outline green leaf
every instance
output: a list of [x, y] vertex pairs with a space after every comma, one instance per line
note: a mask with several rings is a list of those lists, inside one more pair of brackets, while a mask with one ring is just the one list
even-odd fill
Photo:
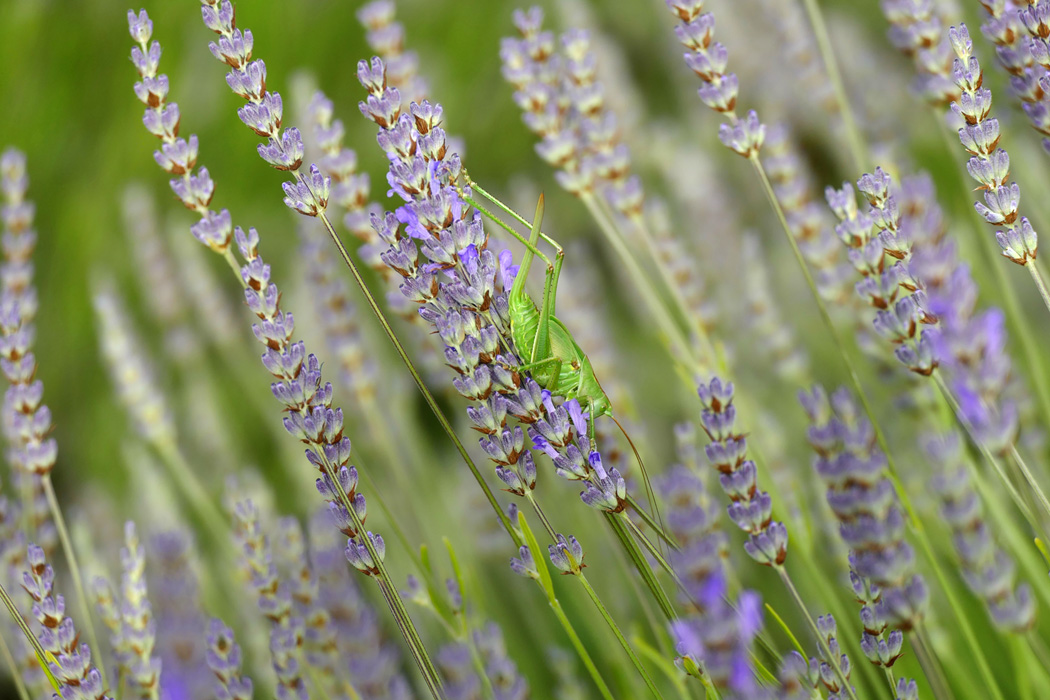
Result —
[[518, 514], [518, 524], [524, 536], [527, 545], [533, 556], [537, 571], [540, 577], [540, 582], [548, 597], [552, 601], [556, 598], [553, 586], [553, 582], [542, 550], [540, 550], [540, 546], [527, 522], [524, 511], [519, 509]]

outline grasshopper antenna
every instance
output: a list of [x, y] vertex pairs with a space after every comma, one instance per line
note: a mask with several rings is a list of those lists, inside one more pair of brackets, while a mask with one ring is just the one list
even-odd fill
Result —
[[629, 445], [639, 466], [646, 493], [647, 500], [656, 522], [652, 523], [652, 516], [644, 512], [636, 503], [631, 503], [640, 513], [645, 521], [655, 530], [660, 539], [673, 547], [675, 546], [666, 533], [666, 528], [651, 481], [643, 460], [633, 440], [615, 416], [611, 414], [607, 414], [617, 426]]

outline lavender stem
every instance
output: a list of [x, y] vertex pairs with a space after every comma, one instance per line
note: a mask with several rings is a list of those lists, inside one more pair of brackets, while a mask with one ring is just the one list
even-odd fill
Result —
[[1050, 290], [1048, 290], [1046, 282], [1038, 263], [1033, 261], [1030, 265], [1025, 265], [1032, 277], [1037, 287], [1041, 297], [1048, 310], [1050, 310]]
[[324, 225], [331, 239], [336, 246], [343, 261], [351, 273], [365, 298], [366, 302], [376, 317], [401, 360], [405, 365], [428, 406], [434, 414], [443, 430], [453, 443], [499, 519], [501, 524], [518, 546], [522, 545], [504, 510], [500, 506], [493, 493], [435, 399], [399, 340], [361, 275], [358, 269], [325, 213], [321, 213], [318, 217]]
[[818, 645], [832, 668], [840, 684], [852, 700], [858, 700], [855, 690], [844, 673], [840, 663], [838, 655], [832, 653], [824, 634], [819, 629], [813, 617], [784, 566], [781, 564], [774, 567], [784, 584], [799, 610], [803, 615], [812, 633], [818, 641]]
[[934, 697], [938, 700], [950, 700], [954, 698], [946, 679], [944, 673], [933, 652], [924, 628], [919, 626], [911, 636], [912, 645], [915, 650], [918, 661], [931, 687]]
[[[55, 493], [50, 472], [41, 475], [41, 480], [47, 501], [53, 517], [60, 542], [66, 558], [69, 571], [77, 598], [81, 623], [87, 631], [90, 647], [96, 650], [101, 650], [90, 613], [91, 609], [88, 602], [79, 565], [67, 527]], [[101, 675], [103, 688], [106, 684], [106, 677], [103, 664], [99, 664], [98, 669]]]
[[30, 700], [29, 694], [17, 664], [4, 638], [0, 635], [0, 656], [3, 656], [4, 661], [8, 668], [9, 672], [9, 676], [13, 681], [20, 700]]
[[628, 248], [614, 225], [603, 213], [594, 194], [580, 194], [581, 200], [625, 266], [646, 305], [655, 316], [657, 322], [671, 343], [679, 348], [680, 359], [688, 361], [691, 370], [698, 370], [703, 363], [695, 357], [687, 339], [675, 323], [653, 288], [651, 283]]
[[[2, 582], [0, 582], [0, 597], [10, 616], [24, 635], [35, 654], [41, 668], [56, 693], [60, 691], [60, 686], [51, 670], [47, 661], [48, 656], [37, 637], [32, 631], [25, 619], [17, 608]], [[16, 673], [15, 677], [21, 675]]]
[[846, 138], [856, 172], [866, 172], [871, 159], [860, 132], [858, 125], [845, 89], [838, 63], [831, 44], [827, 27], [818, 0], [804, 0], [805, 9], [826, 71], [842, 116], [846, 134]]

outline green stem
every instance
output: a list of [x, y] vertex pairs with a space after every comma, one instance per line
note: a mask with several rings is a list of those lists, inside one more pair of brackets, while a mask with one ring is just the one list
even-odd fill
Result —
[[1045, 525], [1046, 518], [1050, 518], [1050, 501], [1041, 487], [1025, 461], [1017, 449], [1015, 444], [1011, 444], [1010, 449], [1010, 453], [1013, 460], [1020, 471], [1028, 487], [1038, 500], [1043, 512], [1044, 533], [1050, 532]]
[[521, 544], [506, 514], [500, 506], [494, 495], [431, 392], [426, 386], [414, 365], [367, 286], [358, 269], [328, 218], [323, 212], [319, 217], [362, 293], [399, 357], [405, 365], [428, 406], [435, 416], [443, 430], [452, 442], [475, 479], [504, 528], [515, 541], [517, 547]]
[[1038, 635], [1035, 631], [1030, 631], [1025, 636], [1027, 642], [1032, 652], [1038, 661], [1040, 666], [1045, 670], [1050, 670], [1050, 650], [1048, 650], [1045, 643]]
[[651, 694], [656, 698], [663, 698], [661, 694], [633, 649], [602, 602], [600, 598], [583, 573], [579, 572], [576, 576], [592, 601], [635, 666], [638, 670]]
[[[436, 669], [409, 614], [399, 593], [394, 586], [382, 558], [354, 506], [342, 488], [336, 487], [340, 503], [350, 516], [359, 540], [363, 543], [376, 569], [369, 574], [377, 583], [429, 689], [434, 698], [438, 700], [445, 700], [443, 688]], [[335, 485], [339, 484], [334, 468], [323, 452], [318, 451], [325, 476]]]
[[[0, 597], [9, 614], [21, 631], [34, 651], [40, 666], [56, 693], [61, 693], [60, 685], [49, 667], [48, 659], [53, 657], [44, 650], [39, 640], [30, 628], [28, 624], [19, 611], [4, 586], [0, 582]], [[53, 662], [58, 666], [57, 658]]]
[[890, 688], [890, 692], [896, 697], [896, 680], [893, 673], [892, 668], [888, 667], [883, 667], [886, 678]]
[[861, 173], [866, 171], [870, 158], [845, 89], [839, 66], [834, 54], [826, 24], [817, 0], [804, 0], [805, 9], [826, 71], [842, 116], [849, 148], [856, 172]]
[[688, 596], [689, 592], [687, 588], [673, 568], [666, 560], [663, 554], [630, 518], [624, 511], [618, 514], [622, 522], [625, 523], [628, 529], [642, 544], [648, 552], [658, 564], [673, 580], [678, 588]]
[[651, 646], [638, 636], [633, 636], [631, 642], [639, 649], [639, 653], [661, 670], [674, 687], [681, 700], [689, 700], [690, 696], [688, 689], [683, 681], [683, 673], [675, 667], [669, 656], [665, 655], [659, 650]]
[[0, 653], [9, 669], [11, 678], [16, 688], [20, 700], [30, 700], [30, 696], [23, 680], [18, 666], [4, 637], [0, 634]]
[[858, 700], [855, 690], [844, 673], [839, 658], [831, 652], [828, 642], [820, 632], [815, 621], [789, 575], [783, 564], [774, 567], [804, 618], [817, 641], [822, 653], [834, 672], [838, 681], [851, 700]]
[[[625, 639], [607, 610], [580, 571], [576, 571], [575, 576], [581, 583], [618, 640], [627, 652], [632, 661], [651, 689], [651, 682], [644, 667], [640, 664], [632, 649]], [[526, 496], [540, 520], [552, 541], [558, 542], [557, 532], [536, 500], [534, 495], [531, 491], [527, 491]], [[541, 585], [545, 590], [553, 609], [555, 601], [553, 587], [548, 588], [541, 580]], [[534, 552], [534, 556], [542, 556], [541, 552]], [[655, 696], [660, 697], [657, 691]], [[574, 566], [579, 563], [573, 562]]]
[[159, 440], [153, 444], [175, 485], [210, 531], [217, 546], [226, 549], [232, 548], [228, 537], [230, 529], [225, 517], [208, 493], [174, 442], [169, 440]]
[[1050, 310], [1050, 291], [1044, 278], [1041, 270], [1037, 262], [1033, 259], [1023, 266], [1029, 271], [1038, 289], [1045, 306]]
[[678, 348], [681, 359], [687, 361], [692, 369], [698, 368], [700, 364], [695, 356], [688, 340], [671, 317], [645, 273], [616, 230], [614, 225], [606, 219], [593, 194], [582, 194], [580, 198], [627, 270], [636, 288], [658, 324], [671, 343]]
[[[401, 634], [407, 645], [430, 693], [436, 700], [445, 700], [446, 698], [438, 675], [404, 606], [399, 593], [389, 580], [379, 574], [369, 576], [374, 579], [388, 607]], [[364, 534], [363, 539], [367, 542], [366, 547], [371, 552], [375, 548], [370, 544], [370, 539]], [[377, 563], [377, 569], [382, 567], [382, 563]], [[378, 562], [377, 558], [372, 560]]]
[[629, 533], [615, 514], [605, 513], [607, 521], [620, 542], [625, 552], [632, 562], [635, 569], [640, 575], [668, 621], [673, 620], [678, 617], [670, 600], [664, 592], [651, 567], [644, 557]]
[[1027, 646], [1022, 638], [1016, 635], [1010, 635], [1007, 640], [1010, 647], [1010, 653], [1018, 689], [1019, 700], [1033, 700], [1032, 691], [1033, 674], [1031, 672], [1033, 665], [1038, 669], [1037, 661], [1032, 658], [1032, 650]]
[[648, 527], [663, 541], [670, 547], [675, 550], [679, 550], [679, 545], [671, 534], [666, 531], [656, 520], [653, 516], [644, 509], [631, 494], [628, 494], [626, 500], [631, 507], [639, 516], [644, 523]]
[[974, 436], [972, 428], [966, 420], [954, 395], [944, 381], [939, 372], [935, 371], [933, 376], [942, 397], [948, 404], [964, 432], [978, 449], [985, 461], [993, 467], [1018, 509], [1032, 528], [1037, 532], [1042, 531], [1040, 524], [1032, 511], [1007, 474], [1000, 460], [979, 440]]
[[602, 697], [606, 700], [613, 700], [613, 696], [583, 643], [561, 605], [559, 600], [555, 597], [549, 597], [549, 604], [559, 622], [568, 636], [577, 654], [583, 663], [587, 671]]
[[[854, 364], [822, 298], [789, 224], [766, 172], [756, 153], [749, 158], [756, 172], [801, 270], [824, 323], [842, 359], [856, 394], [874, 431], [876, 440], [886, 459], [891, 478], [900, 487], [898, 471], [887, 440], [860, 379]], [[918, 519], [908, 497], [902, 488], [898, 488], [901, 500], [912, 521], [917, 523]]]
[[970, 648], [978, 667], [979, 671], [991, 694], [997, 700], [1005, 700], [985, 655], [984, 650], [974, 631], [965, 607], [961, 603], [935, 555], [928, 536], [925, 529], [915, 529], [914, 534], [940, 585], [949, 607], [954, 613], [967, 644]]
[[[66, 524], [55, 493], [50, 473], [40, 476], [52, 517], [55, 523], [58, 536], [63, 549], [77, 599], [82, 628], [86, 630], [91, 647], [97, 655], [101, 653], [101, 649], [92, 619], [91, 612], [79, 565]], [[98, 664], [103, 687], [107, 687], [107, 682], [103, 664]]]
[[482, 685], [484, 696], [493, 700], [497, 700], [495, 691], [490, 678], [487, 673], [482, 659], [478, 651], [475, 641], [469, 631], [465, 614], [463, 614], [460, 634], [462, 642], [467, 646], [476, 673]]
[[941, 669], [921, 627], [917, 627], [911, 637], [912, 645], [915, 650], [916, 656], [930, 685], [935, 699], [940, 700], [952, 700], [954, 697]]
[[[1026, 359], [1025, 369], [1030, 372], [1045, 425], [1050, 425], [1050, 378], [1047, 373], [1042, 350], [1034, 338], [1031, 327], [1026, 321], [1018, 297], [1017, 292], [1007, 273], [1008, 267], [999, 260], [1001, 252], [992, 241], [992, 236], [985, 233], [982, 227], [973, 225], [975, 220], [970, 218], [972, 237], [977, 239], [983, 251], [984, 259], [992, 270], [995, 280], [995, 288], [999, 292], [1012, 328], [1019, 340]], [[956, 146], [954, 135], [949, 133], [947, 123], [938, 115], [934, 115], [947, 150], [954, 160]], [[968, 184], [968, 175], [964, 173], [962, 168], [956, 168], [955, 172], [959, 180], [959, 185], [965, 192], [968, 199], [972, 194]], [[982, 219], [977, 219], [982, 226], [986, 222]]]

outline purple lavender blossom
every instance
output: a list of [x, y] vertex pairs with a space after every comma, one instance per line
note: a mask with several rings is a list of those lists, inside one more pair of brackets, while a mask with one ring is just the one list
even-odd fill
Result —
[[[588, 434], [588, 425], [578, 401], [572, 399], [557, 406], [551, 393], [543, 390], [526, 374], [517, 369], [519, 363], [510, 338], [507, 298], [508, 280], [497, 271], [510, 269], [489, 250], [480, 212], [472, 210], [460, 197], [456, 187], [462, 169], [458, 156], [448, 150], [441, 123], [442, 107], [428, 102], [413, 104], [403, 113], [398, 88], [388, 84], [384, 62], [375, 58], [358, 63], [358, 79], [370, 94], [359, 106], [362, 114], [380, 127], [377, 139], [391, 163], [387, 178], [391, 188], [405, 203], [395, 211], [373, 219], [374, 228], [389, 248], [381, 255], [386, 264], [402, 276], [401, 294], [420, 306], [419, 313], [436, 331], [445, 346], [445, 361], [458, 374], [452, 383], [462, 396], [479, 404], [467, 410], [475, 428], [485, 435], [479, 442], [510, 492], [521, 496], [536, 485], [535, 464], [524, 442], [524, 430], [507, 425], [508, 414], [526, 425], [534, 446], [552, 457], [559, 476], [584, 481], [583, 502], [606, 512], [621, 512], [626, 506], [626, 484], [616, 468], [606, 469]], [[420, 261], [421, 252], [429, 262]]]
[[963, 414], [975, 438], [995, 454], [1006, 452], [1018, 437], [1019, 405], [1027, 401], [1027, 388], [1011, 379], [1014, 373], [1008, 349], [1004, 314], [997, 308], [979, 309], [978, 304], [978, 289], [967, 264], [961, 262], [956, 244], [947, 233], [947, 226], [937, 202], [936, 192], [928, 175], [904, 178], [900, 190], [901, 210], [909, 213], [902, 217], [902, 230], [914, 246], [909, 265], [910, 277], [922, 283], [930, 312], [938, 318], [934, 349], [937, 360], [954, 395], [959, 399]]
[[208, 626], [201, 607], [200, 589], [194, 552], [194, 542], [186, 530], [172, 530], [157, 533], [150, 540], [146, 550], [150, 563], [148, 578], [156, 627], [164, 632], [157, 637], [156, 649], [162, 663], [161, 688], [162, 697], [185, 698], [196, 698], [210, 691], [214, 681], [205, 664], [206, 641], [200, 632]]
[[152, 607], [147, 596], [147, 586], [145, 578], [145, 552], [139, 540], [134, 522], [130, 521], [125, 524], [125, 546], [120, 553], [123, 572], [121, 578], [121, 628], [120, 635], [131, 655], [124, 660], [129, 686], [137, 692], [140, 698], [159, 698], [161, 661], [154, 653], [157, 628], [152, 612]]
[[937, 4], [932, 2], [916, 2], [912, 0], [880, 0], [882, 11], [891, 25], [889, 36], [891, 41], [898, 50], [913, 60], [918, 74], [916, 90], [931, 105], [944, 106], [958, 98], [959, 92], [952, 78], [952, 49], [944, 34], [944, 25]]
[[722, 697], [728, 700], [744, 700], [756, 697], [758, 690], [749, 653], [750, 645], [762, 626], [761, 601], [756, 593], [748, 591], [741, 593], [734, 607], [724, 600], [727, 593], [725, 577], [721, 571], [710, 575], [702, 592], [701, 604], [704, 610], [703, 614], [677, 620], [670, 625], [678, 657], [676, 664], [691, 675], [703, 674], [719, 691]]
[[671, 555], [671, 564], [686, 588], [685, 604], [694, 610], [693, 614], [674, 621], [671, 628], [679, 656], [675, 663], [689, 674], [702, 673], [726, 697], [750, 698], [757, 689], [747, 654], [751, 640], [761, 625], [758, 596], [746, 591], [739, 596], [735, 610], [725, 601], [725, 561], [728, 554], [726, 535], [720, 529], [718, 505], [709, 495], [697, 470], [699, 466], [689, 452], [696, 445], [683, 439], [679, 444], [679, 456], [683, 463], [673, 467], [669, 474], [657, 483], [667, 505], [666, 522], [680, 546]]
[[[43, 383], [35, 377], [37, 366], [33, 348], [38, 301], [33, 279], [34, 269], [32, 258], [38, 237], [33, 227], [36, 206], [27, 197], [29, 182], [26, 157], [21, 151], [8, 147], [0, 156], [0, 219], [3, 225], [3, 235], [0, 241], [3, 257], [0, 267], [0, 368], [8, 382], [0, 412], [0, 428], [7, 443], [6, 456], [11, 466], [11, 483], [25, 498], [22, 508], [28, 531], [45, 553], [52, 554], [57, 544], [57, 533], [45, 492], [45, 482], [57, 459], [57, 444], [50, 434], [52, 425], [50, 409], [43, 402]], [[20, 559], [26, 543], [15, 533], [9, 542], [12, 560]]]
[[1030, 630], [1036, 621], [1036, 608], [1031, 589], [1027, 583], [1017, 584], [1015, 580], [1016, 564], [1011, 556], [999, 546], [992, 530], [984, 519], [980, 497], [975, 490], [963, 461], [962, 440], [956, 431], [927, 439], [924, 448], [932, 464], [940, 466], [931, 481], [932, 490], [938, 497], [941, 516], [951, 529], [953, 546], [962, 566], [963, 578], [970, 590], [983, 601], [994, 624], [1002, 630], [1022, 634]]
[[251, 700], [253, 687], [251, 679], [242, 675], [242, 660], [240, 646], [234, 641], [234, 632], [219, 619], [211, 619], [207, 635], [208, 650], [206, 657], [208, 665], [215, 677], [215, 693], [218, 700]]
[[420, 104], [428, 97], [429, 87], [425, 79], [419, 75], [419, 59], [415, 52], [405, 49], [404, 28], [402, 24], [396, 21], [396, 8], [393, 0], [374, 0], [362, 6], [357, 12], [357, 18], [366, 30], [366, 40], [370, 49], [382, 58], [387, 66], [390, 82], [401, 87], [404, 94], [404, 107], [414, 102]]
[[940, 364], [936, 353], [938, 317], [929, 311], [930, 305], [921, 281], [913, 277], [910, 266], [913, 244], [910, 236], [916, 232], [910, 228], [906, 229], [897, 198], [897, 186], [886, 172], [877, 167], [873, 173], [863, 175], [856, 185], [867, 202], [867, 209], [858, 208], [853, 187], [847, 182], [838, 190], [831, 187], [826, 188], [826, 198], [829, 206], [841, 222], [835, 227], [836, 234], [847, 247], [849, 261], [862, 278], [855, 286], [856, 294], [877, 311], [872, 325], [877, 334], [895, 346], [894, 354], [900, 363], [916, 374], [929, 377]]
[[765, 139], [766, 129], [754, 109], [741, 119], [736, 113], [739, 82], [736, 73], [727, 72], [728, 51], [724, 45], [713, 39], [715, 20], [711, 12], [703, 12], [704, 0], [666, 0], [667, 7], [680, 23], [674, 29], [680, 42], [687, 50], [683, 57], [686, 64], [703, 82], [698, 91], [701, 101], [707, 106], [727, 119], [719, 128], [719, 138], [727, 148], [746, 158], [756, 157]]
[[811, 423], [807, 437], [815, 453], [814, 468], [827, 487], [827, 501], [839, 522], [839, 534], [850, 549], [850, 569], [855, 575], [854, 590], [861, 586], [868, 592], [860, 598], [867, 608], [871, 608], [877, 622], [866, 634], [881, 633], [886, 624], [905, 631], [912, 629], [925, 615], [929, 594], [924, 579], [915, 571], [915, 552], [904, 538], [905, 517], [892, 484], [885, 475], [885, 458], [875, 445], [874, 431], [858, 410], [847, 390], [839, 390], [829, 399], [822, 387], [816, 386], [811, 393], [801, 393], [800, 399]]
[[272, 666], [278, 680], [277, 695], [280, 700], [306, 700], [307, 695], [301, 667], [302, 648], [305, 640], [304, 620], [294, 612], [292, 595], [288, 582], [280, 577], [275, 563], [269, 539], [262, 533], [259, 513], [251, 500], [237, 503], [234, 510], [234, 536], [243, 554], [244, 564], [250, 578], [250, 583], [256, 595], [258, 609], [270, 622], [270, 649]]
[[980, 64], [973, 52], [973, 45], [964, 23], [949, 30], [950, 41], [957, 57], [953, 66], [954, 79], [962, 94], [951, 106], [952, 112], [966, 123], [959, 129], [959, 136], [965, 150], [972, 155], [966, 169], [984, 192], [984, 202], [975, 202], [975, 209], [992, 226], [999, 227], [995, 235], [1005, 257], [1018, 264], [1025, 265], [1036, 257], [1038, 243], [1036, 233], [1026, 217], [1019, 215], [1020, 189], [1016, 182], [1009, 182], [1009, 155], [999, 144], [1000, 132], [998, 120], [989, 117], [992, 101], [991, 91], [982, 86], [983, 74]]
[[33, 602], [32, 613], [40, 626], [37, 636], [43, 649], [55, 656], [55, 663], [49, 664], [51, 672], [61, 685], [61, 696], [63, 700], [111, 700], [104, 689], [101, 675], [91, 662], [92, 652], [88, 644], [79, 642], [79, 636], [72, 618], [66, 616], [63, 596], [53, 594], [54, 572], [46, 560], [44, 551], [36, 545], [29, 545], [27, 555], [27, 569], [23, 573], [22, 586]]
[[305, 173], [301, 171], [304, 155], [304, 145], [298, 128], [290, 127], [282, 131], [283, 101], [279, 94], [266, 88], [266, 64], [260, 59], [252, 59], [253, 38], [250, 31], [237, 29], [233, 4], [227, 0], [200, 0], [203, 23], [220, 37], [218, 41], [209, 43], [209, 47], [215, 58], [230, 67], [226, 81], [233, 92], [248, 102], [237, 111], [242, 123], [267, 141], [257, 147], [260, 157], [274, 168], [294, 174], [294, 179], [282, 183], [286, 206], [306, 216], [315, 217], [325, 212], [330, 194], [330, 178], [322, 174], [316, 165], [311, 165]]
[[743, 434], [735, 432], [736, 409], [733, 404], [734, 386], [714, 376], [709, 383], [700, 383], [698, 393], [702, 405], [701, 424], [711, 443], [705, 448], [709, 462], [720, 473], [719, 482], [731, 502], [728, 508], [729, 518], [748, 536], [744, 548], [750, 557], [760, 564], [773, 567], [780, 567], [786, 561], [788, 534], [784, 523], [772, 520], [772, 499], [768, 493], [758, 489], [756, 464], [747, 458], [747, 443]]

